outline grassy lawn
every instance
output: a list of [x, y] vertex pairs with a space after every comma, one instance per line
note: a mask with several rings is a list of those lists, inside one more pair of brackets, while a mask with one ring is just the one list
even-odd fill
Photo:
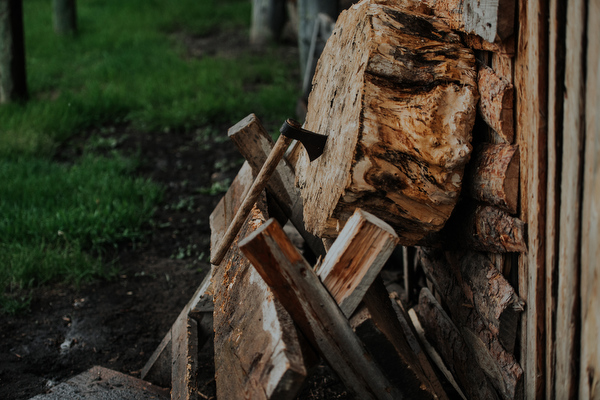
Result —
[[[137, 161], [116, 156], [110, 159], [89, 153], [69, 166], [53, 162], [53, 154], [60, 143], [83, 130], [104, 124], [125, 123], [146, 132], [175, 132], [215, 123], [234, 122], [251, 112], [268, 115], [282, 120], [292, 115], [298, 87], [284, 64], [268, 53], [259, 57], [249, 52], [237, 59], [212, 57], [190, 58], [177, 37], [183, 35], [206, 35], [215, 30], [248, 30], [251, 8], [248, 0], [126, 0], [89, 0], [78, 2], [79, 33], [73, 37], [58, 37], [52, 30], [51, 2], [44, 0], [24, 0], [28, 84], [31, 98], [27, 103], [0, 106], [0, 308], [5, 311], [17, 310], [24, 304], [22, 295], [37, 286], [58, 281], [76, 283], [96, 277], [109, 276], [112, 271], [94, 255], [104, 246], [124, 240], [133, 240], [143, 235], [141, 227], [150, 218], [163, 190], [155, 184], [132, 176]], [[257, 87], [251, 94], [244, 90], [249, 87]]]

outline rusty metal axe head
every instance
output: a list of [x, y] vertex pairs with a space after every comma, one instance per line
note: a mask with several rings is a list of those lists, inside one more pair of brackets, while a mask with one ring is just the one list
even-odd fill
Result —
[[289, 138], [300, 141], [303, 145], [307, 152], [311, 162], [321, 156], [324, 150], [325, 144], [327, 140], [327, 136], [306, 130], [302, 128], [300, 123], [292, 119], [287, 119], [280, 129], [281, 134]]

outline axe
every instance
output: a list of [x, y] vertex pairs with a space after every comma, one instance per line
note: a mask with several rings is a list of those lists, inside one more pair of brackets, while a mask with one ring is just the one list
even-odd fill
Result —
[[302, 143], [307, 152], [311, 162], [322, 155], [327, 138], [327, 136], [319, 134], [303, 129], [299, 123], [291, 119], [287, 119], [280, 129], [281, 134], [277, 140], [272, 150], [255, 179], [247, 194], [235, 215], [232, 221], [212, 256], [210, 261], [212, 265], [219, 265], [230, 247], [262, 191], [266, 186], [271, 177], [292, 141], [297, 140]]

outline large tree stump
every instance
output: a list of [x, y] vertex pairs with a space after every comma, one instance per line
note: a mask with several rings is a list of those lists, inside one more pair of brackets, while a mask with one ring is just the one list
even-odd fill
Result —
[[305, 128], [329, 136], [323, 156], [311, 163], [302, 154], [297, 165], [297, 180], [304, 202], [305, 225], [316, 236], [335, 237], [357, 206], [386, 221], [396, 229], [403, 245], [414, 245], [431, 232], [436, 232], [443, 227], [458, 199], [464, 168], [471, 151], [471, 133], [478, 99], [475, 60], [472, 51], [462, 45], [459, 37], [434, 18], [400, 6], [376, 4], [372, 1], [363, 1], [342, 13], [320, 59], [313, 82]]

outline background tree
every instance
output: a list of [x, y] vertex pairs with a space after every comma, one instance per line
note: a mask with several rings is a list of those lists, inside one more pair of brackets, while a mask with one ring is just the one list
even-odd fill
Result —
[[54, 31], [58, 34], [75, 34], [77, 30], [76, 0], [53, 0]]
[[22, 0], [0, 0], [0, 104], [18, 100], [24, 100], [28, 97], [28, 93], [26, 79], [25, 56], [23, 25]]

